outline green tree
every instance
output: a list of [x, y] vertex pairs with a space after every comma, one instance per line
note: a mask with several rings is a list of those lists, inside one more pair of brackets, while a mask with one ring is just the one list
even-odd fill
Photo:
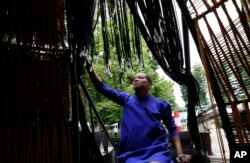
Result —
[[[153, 86], [150, 92], [153, 95], [159, 98], [169, 101], [173, 109], [177, 108], [173, 91], [173, 87], [174, 83], [160, 78], [156, 71], [159, 66], [155, 59], [153, 58], [141, 36], [134, 38], [139, 35], [134, 34], [136, 30], [133, 24], [133, 17], [124, 15], [121, 20], [121, 22], [114, 18], [121, 13], [112, 11], [109, 17], [105, 20], [97, 21], [94, 32], [92, 41], [89, 50], [93, 58], [94, 67], [97, 73], [105, 84], [119, 90], [124, 90], [132, 94], [134, 93], [132, 86], [132, 79], [135, 73], [139, 72], [143, 72], [149, 75], [153, 81]], [[118, 122], [120, 119], [122, 108], [110, 100], [98, 93], [96, 91], [92, 84], [89, 80], [88, 75], [84, 72], [83, 78], [96, 107], [101, 117], [105, 124], [110, 124]], [[135, 45], [135, 38], [141, 45]], [[117, 27], [122, 28], [119, 32]], [[104, 23], [99, 23], [103, 21], [107, 21]], [[121, 62], [122, 59], [125, 62]], [[122, 9], [118, 7], [117, 9]]]
[[181, 96], [183, 100], [184, 101], [186, 106], [187, 106], [188, 100], [187, 86], [183, 85], [180, 85], [180, 89], [182, 96]]
[[199, 94], [200, 104], [202, 105], [206, 105], [208, 104], [208, 100], [206, 94], [207, 96], [207, 85], [205, 75], [203, 68], [201, 64], [197, 64], [193, 66], [193, 68], [192, 73], [199, 84]]
[[[205, 74], [203, 68], [201, 64], [197, 64], [192, 67], [192, 73], [194, 77], [197, 81], [199, 85], [199, 96], [200, 104], [202, 105], [206, 105], [208, 104], [208, 100], [206, 94], [207, 96], [207, 85], [205, 77]], [[182, 97], [186, 104], [186, 106], [188, 102], [187, 87], [182, 85], [181, 88]]]
[[[145, 67], [143, 68], [139, 66], [134, 66], [132, 70], [124, 73], [124, 81], [122, 84], [120, 81], [120, 77], [119, 66], [117, 61], [112, 61], [110, 66], [111, 68], [111, 73], [104, 73], [105, 67], [102, 60], [97, 56], [94, 62], [94, 67], [97, 73], [105, 84], [119, 90], [124, 90], [132, 94], [134, 93], [132, 86], [132, 82], [133, 76], [136, 72], [143, 72], [147, 73], [151, 77], [153, 81], [153, 85], [149, 93], [161, 99], [166, 100], [170, 103], [174, 111], [178, 107], [175, 101], [175, 97], [173, 92], [174, 88], [173, 89], [174, 84], [172, 81], [161, 78], [159, 76], [155, 69], [151, 68], [155, 66], [150, 65], [153, 59], [149, 56], [145, 56]], [[94, 88], [92, 83], [88, 80], [88, 76], [86, 73], [83, 77], [87, 87], [98, 111], [103, 121], [107, 124], [112, 124], [120, 121], [121, 114], [122, 110], [122, 107], [108, 99], [102, 95], [96, 92]]]

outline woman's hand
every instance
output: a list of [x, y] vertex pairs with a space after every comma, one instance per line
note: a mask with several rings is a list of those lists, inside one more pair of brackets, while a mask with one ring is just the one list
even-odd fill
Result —
[[178, 161], [176, 162], [185, 163], [189, 163], [191, 159], [191, 155], [181, 154], [179, 154], [176, 159]]
[[86, 66], [87, 71], [90, 72], [92, 71], [92, 65], [90, 59], [91, 59], [89, 55], [88, 54], [87, 50], [83, 50], [82, 52], [81, 50], [80, 57], [84, 59], [83, 65], [84, 65], [85, 68]]

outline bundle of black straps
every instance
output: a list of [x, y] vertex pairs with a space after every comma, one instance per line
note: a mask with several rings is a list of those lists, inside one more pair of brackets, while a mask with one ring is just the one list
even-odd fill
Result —
[[[26, 51], [20, 51], [24, 47], [30, 54], [31, 60], [26, 59], [24, 63], [26, 67], [31, 62], [35, 65], [19, 70], [24, 74], [30, 69], [32, 73], [39, 81], [35, 83], [32, 77], [29, 81], [37, 88], [41, 87], [40, 75], [50, 75], [46, 65], [53, 64], [53, 73], [64, 77], [57, 77], [58, 83], [63, 83], [58, 80], [65, 77], [66, 84], [56, 90], [52, 82], [47, 82], [44, 77], [43, 85], [45, 89], [41, 89], [44, 94], [44, 97], [39, 96], [39, 91], [31, 90], [36, 93], [39, 98], [34, 99], [35, 107], [30, 106], [33, 110], [35, 115], [34, 122], [40, 122], [43, 115], [42, 105], [48, 104], [48, 108], [53, 107], [55, 102], [47, 101], [48, 91], [56, 92], [54, 97], [58, 104], [65, 103], [62, 115], [63, 120], [65, 120], [64, 125], [58, 134], [72, 132], [67, 137], [72, 137], [72, 145], [74, 149], [71, 156], [67, 156], [68, 162], [95, 162], [100, 163], [105, 161], [102, 156], [96, 143], [94, 137], [87, 124], [86, 115], [83, 102], [81, 98], [79, 87], [87, 94], [87, 98], [91, 101], [81, 77], [83, 72], [83, 60], [80, 55], [81, 51], [88, 50], [91, 55], [96, 55], [98, 46], [94, 39], [94, 31], [98, 23], [101, 22], [102, 29], [103, 55], [107, 71], [109, 72], [110, 47], [115, 47], [117, 57], [121, 70], [125, 71], [133, 67], [132, 60], [132, 55], [135, 54], [138, 59], [138, 64], [143, 66], [142, 41], [140, 36], [142, 35], [150, 51], [156, 60], [167, 75], [179, 84], [186, 85], [188, 89], [188, 118], [191, 137], [198, 154], [202, 155], [202, 149], [199, 139], [198, 130], [195, 113], [195, 107], [198, 102], [198, 85], [190, 71], [188, 56], [183, 53], [176, 13], [173, 1], [163, 0], [71, 0], [36, 1], [37, 3], [28, 0], [18, 1], [14, 0], [10, 1], [5, 0], [0, 2], [0, 21], [5, 22], [0, 31], [0, 50], [7, 49], [7, 51], [17, 45], [20, 46], [19, 52], [14, 51], [16, 56], [12, 58], [6, 58], [1, 52], [1, 70], [5, 72], [5, 78], [9, 77], [6, 70], [5, 60], [9, 60], [17, 70], [19, 65], [14, 62], [18, 58], [22, 61], [24, 56], [28, 54]], [[181, 11], [185, 13], [185, 19], [191, 31], [195, 34], [189, 14], [183, 0], [178, 0]], [[66, 138], [62, 136], [61, 139], [67, 147], [67, 149], [71, 149], [71, 142], [66, 142]], [[72, 120], [68, 125], [68, 112], [70, 112], [72, 107]], [[1, 79], [1, 89], [5, 90], [6, 81]], [[19, 100], [22, 105], [21, 95], [9, 95]], [[59, 90], [63, 90], [64, 96], [60, 95], [60, 100], [56, 94]], [[82, 132], [79, 133], [78, 122], [81, 122]], [[64, 70], [57, 74], [58, 66]], [[35, 69], [32, 66], [42, 66], [44, 69], [39, 68]], [[93, 113], [98, 115], [92, 103]], [[56, 141], [53, 150], [57, 150], [57, 143]], [[61, 152], [69, 153], [66, 149]], [[70, 64], [70, 73], [67, 68]], [[37, 70], [41, 70], [41, 73], [37, 73]], [[4, 102], [6, 106], [10, 103]], [[10, 56], [6, 51], [6, 56]], [[2, 110], [7, 110], [8, 106]], [[67, 132], [63, 131], [66, 127]], [[32, 97], [30, 94], [26, 97]], [[103, 128], [106, 127], [101, 123]], [[5, 43], [9, 43], [7, 47]], [[120, 77], [122, 82], [122, 74]], [[11, 88], [11, 84], [7, 85]], [[26, 85], [28, 89], [30, 85]], [[60, 109], [61, 107], [54, 108]]]
[[[185, 55], [183, 52], [175, 6], [173, 1], [157, 0], [148, 0], [144, 1], [138, 0], [120, 0], [80, 1], [74, 0], [76, 1], [66, 1], [67, 11], [67, 21], [69, 37], [68, 39], [71, 51], [75, 57], [75, 70], [76, 80], [82, 73], [82, 61], [79, 55], [81, 50], [89, 49], [91, 55], [96, 55], [96, 44], [93, 40], [93, 32], [98, 21], [101, 21], [102, 27], [103, 44], [104, 54], [103, 54], [107, 70], [109, 70], [109, 61], [110, 57], [109, 53], [110, 49], [110, 44], [116, 48], [117, 57], [121, 67], [128, 68], [132, 66], [131, 56], [132, 54], [131, 49], [133, 48], [140, 62], [143, 63], [143, 59], [141, 49], [141, 44], [140, 35], [142, 35], [150, 51], [165, 73], [177, 83], [187, 86], [188, 94], [188, 125], [191, 137], [198, 155], [203, 156], [204, 154], [201, 146], [195, 113], [195, 107], [198, 103], [199, 100], [198, 95], [199, 91], [197, 82], [190, 72], [190, 61], [188, 57], [189, 52], [185, 51]], [[192, 23], [191, 18], [185, 5], [185, 1], [178, 0], [178, 3], [183, 13], [185, 21], [188, 25], [194, 36], [196, 34]], [[134, 21], [132, 25], [128, 23], [128, 17], [131, 13]], [[111, 29], [108, 26], [108, 20], [113, 21]], [[133, 36], [129, 35], [130, 29], [133, 29]], [[133, 41], [133, 46], [132, 48], [130, 42]], [[125, 7], [129, 5], [129, 9]]]

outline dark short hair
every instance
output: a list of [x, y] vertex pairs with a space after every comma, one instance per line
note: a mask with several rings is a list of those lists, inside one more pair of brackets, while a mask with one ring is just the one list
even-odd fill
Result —
[[146, 74], [146, 77], [148, 81], [152, 83], [152, 78]]
[[[152, 83], [152, 78], [150, 76], [143, 72], [139, 72], [137, 73], [141, 73], [145, 74], [145, 76], [147, 80], [148, 81]], [[134, 77], [133, 76], [133, 78], [134, 78]]]

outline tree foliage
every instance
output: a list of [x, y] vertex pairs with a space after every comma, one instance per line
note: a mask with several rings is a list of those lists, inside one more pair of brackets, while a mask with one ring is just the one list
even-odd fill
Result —
[[[127, 91], [128, 93], [133, 94], [132, 81], [134, 75], [138, 72], [143, 72], [149, 75], [153, 81], [153, 86], [149, 93], [161, 99], [166, 100], [170, 103], [174, 110], [177, 106], [173, 90], [174, 83], [160, 78], [156, 70], [160, 67], [151, 54], [141, 36], [140, 38], [136, 38], [134, 33], [136, 30], [135, 26], [131, 25], [133, 21], [132, 17], [129, 16], [125, 18], [120, 22], [115, 19], [115, 15], [120, 13], [115, 14], [110, 16], [105, 23], [101, 22], [97, 22], [94, 32], [93, 39], [91, 43], [91, 49], [88, 50], [91, 54], [94, 68], [101, 79], [105, 84], [115, 89]], [[96, 92], [86, 73], [84, 73], [83, 77], [86, 85], [98, 111], [105, 124], [110, 124], [119, 122], [122, 110], [121, 106], [113, 102], [100, 94]], [[121, 31], [117, 31], [117, 25], [127, 27]], [[135, 45], [133, 39], [137, 39], [140, 44]], [[123, 57], [126, 55], [132, 57]], [[142, 55], [138, 55], [139, 52]]]
[[[200, 104], [202, 105], [206, 105], [208, 104], [207, 93], [207, 85], [205, 77], [205, 74], [203, 68], [201, 64], [197, 64], [192, 67], [192, 73], [195, 78], [197, 81], [199, 85], [199, 96]], [[182, 97], [186, 104], [187, 106], [188, 100], [187, 87], [185, 86], [181, 86], [181, 89]]]
[[[168, 101], [171, 105], [173, 109], [179, 106], [175, 103], [174, 88], [173, 89], [174, 84], [172, 81], [163, 79], [159, 77], [158, 73], [156, 72], [157, 66], [151, 65], [152, 62], [154, 62], [152, 57], [148, 55], [145, 55], [145, 67], [136, 66], [135, 65], [131, 71], [127, 71], [122, 75], [119, 71], [119, 66], [117, 61], [112, 60], [111, 65], [111, 72], [109, 73], [105, 72], [105, 67], [101, 58], [101, 56], [96, 56], [94, 61], [94, 68], [97, 73], [103, 82], [107, 85], [113, 88], [118, 90], [122, 90], [126, 91], [131, 94], [135, 94], [132, 87], [132, 80], [135, 73], [140, 72], [144, 72], [151, 77], [153, 81], [153, 85], [149, 93], [158, 98]], [[108, 99], [102, 95], [97, 92], [96, 91], [92, 84], [89, 80], [88, 75], [85, 73], [83, 77], [90, 94], [101, 117], [106, 124], [112, 124], [120, 121], [122, 111], [122, 107]], [[121, 74], [124, 78], [124, 82], [120, 82], [120, 78]]]

